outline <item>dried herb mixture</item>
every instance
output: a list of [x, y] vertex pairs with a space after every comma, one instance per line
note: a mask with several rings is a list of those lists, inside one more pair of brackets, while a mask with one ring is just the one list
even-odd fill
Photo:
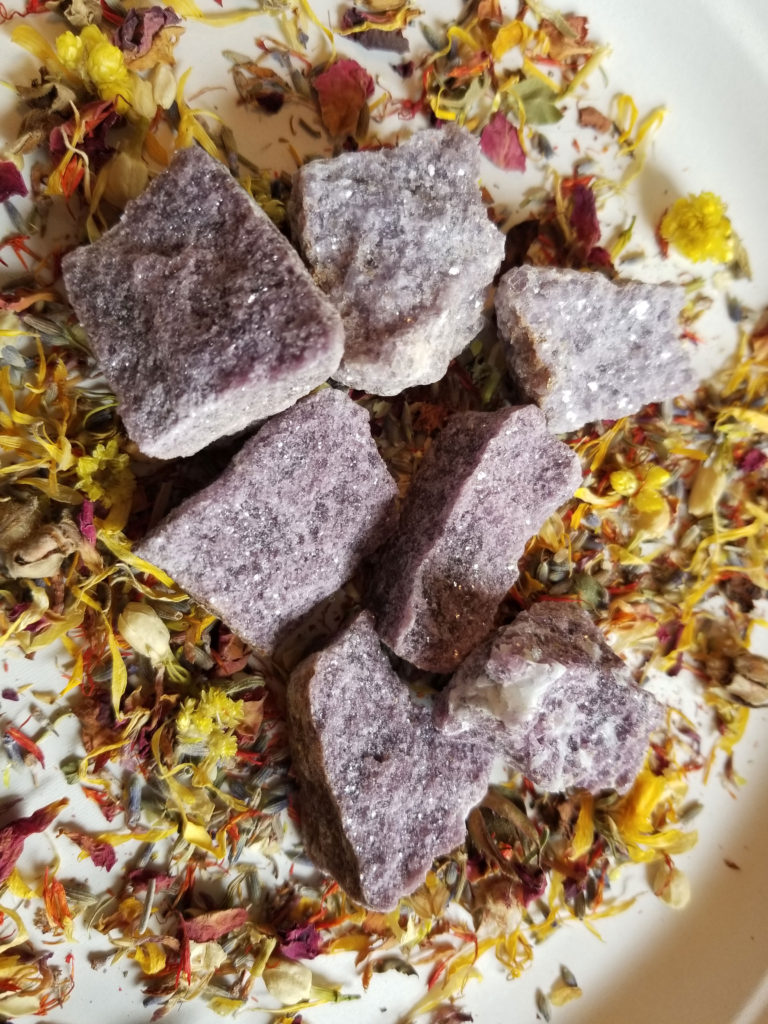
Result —
[[[601, 223], [602, 204], [637, 175], [662, 111], [641, 118], [630, 96], [618, 95], [608, 110], [579, 104], [580, 88], [608, 54], [591, 40], [586, 18], [560, 15], [531, 0], [508, 20], [495, 0], [471, 0], [454, 24], [429, 25], [411, 3], [388, 0], [347, 7], [333, 32], [301, 1], [264, 0], [250, 9], [200, 11], [192, 0], [145, 8], [87, 0], [29, 1], [22, 12], [0, 8], [17, 44], [34, 54], [40, 68], [32, 80], [15, 83], [25, 113], [16, 139], [6, 144], [0, 164], [0, 192], [15, 231], [2, 240], [3, 290], [0, 299], [0, 522], [2, 643], [30, 659], [52, 645], [65, 652], [66, 683], [59, 695], [5, 688], [3, 698], [29, 709], [25, 718], [2, 707], [6, 772], [63, 773], [72, 794], [20, 816], [9, 807], [0, 834], [0, 1017], [52, 1013], [84, 979], [47, 944], [91, 931], [105, 938], [105, 960], [130, 962], [130, 982], [143, 988], [153, 1021], [195, 997], [224, 1017], [244, 1007], [282, 1007], [274, 1016], [297, 1022], [310, 1007], [357, 996], [317, 981], [310, 962], [320, 954], [353, 953], [364, 989], [380, 971], [426, 972], [427, 990], [405, 1018], [469, 1019], [448, 1008], [491, 950], [514, 978], [563, 919], [578, 918], [590, 929], [625, 906], [610, 895], [615, 871], [631, 861], [657, 864], [654, 889], [672, 904], [684, 902], [687, 885], [673, 858], [697, 841], [689, 825], [688, 778], [708, 771], [722, 750], [729, 784], [739, 785], [732, 755], [752, 707], [768, 703], [768, 661], [748, 651], [754, 601], [766, 594], [768, 332], [741, 326], [739, 348], [729, 368], [702, 386], [693, 401], [646, 408], [636, 416], [584, 430], [567, 438], [583, 461], [584, 482], [573, 501], [531, 540], [506, 615], [539, 600], [581, 601], [638, 675], [693, 673], [712, 712], [713, 736], [707, 737], [675, 710], [629, 794], [540, 793], [519, 776], [494, 787], [469, 817], [466, 845], [434, 865], [425, 885], [388, 915], [364, 910], [318, 876], [303, 856], [295, 820], [283, 712], [285, 679], [293, 664], [359, 597], [353, 580], [313, 629], [273, 661], [264, 660], [131, 550], [134, 542], [184, 495], [206, 482], [226, 462], [227, 447], [207, 458], [167, 464], [142, 457], [128, 439], [56, 279], [63, 247], [98, 237], [179, 147], [199, 144], [226, 164], [279, 225], [290, 179], [245, 159], [231, 130], [187, 95], [187, 75], [176, 72], [176, 46], [189, 26], [229, 24], [266, 12], [251, 53], [226, 52], [239, 102], [257, 117], [290, 116], [292, 144], [321, 153], [374, 145], [427, 122], [457, 121], [479, 135], [485, 156], [510, 175], [534, 163], [547, 175], [522, 212], [492, 207], [507, 236], [507, 267], [526, 260], [617, 273], [632, 243], [633, 223], [607, 238]], [[381, 452], [404, 490], [428, 443], [454, 409], [492, 409], [512, 398], [499, 349], [491, 336], [478, 338], [440, 383], [385, 400], [362, 394]], [[659, 245], [743, 274], [749, 265], [719, 198], [707, 194], [677, 200], [659, 224]], [[603, 138], [619, 169], [612, 179], [581, 158], [567, 174], [552, 171], [548, 127], [576, 109], [579, 131]], [[55, 860], [40, 878], [17, 866], [26, 838], [45, 829], [65, 858], [73, 843], [93, 864], [99, 886], [75, 884]], [[48, 736], [74, 714], [81, 747], [60, 765], [46, 763]], [[369, 50], [383, 50], [403, 87], [389, 92], [366, 68]], [[102, 828], [85, 832], [70, 812], [80, 800], [97, 806]], [[542, 1011], [581, 994], [566, 969]], [[705, 303], [692, 280], [688, 333]], [[63, 215], [79, 234], [62, 242], [55, 226]], [[18, 212], [29, 190], [32, 211]]]

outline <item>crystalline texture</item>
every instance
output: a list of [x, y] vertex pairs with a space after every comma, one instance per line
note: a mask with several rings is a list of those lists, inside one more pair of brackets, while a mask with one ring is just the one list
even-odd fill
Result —
[[540, 405], [553, 432], [567, 432], [598, 419], [616, 419], [636, 411], [646, 404], [691, 392], [697, 384], [685, 347], [679, 338], [678, 316], [685, 299], [681, 290], [673, 286], [628, 282], [614, 283], [598, 272], [525, 266], [510, 270], [500, 281], [495, 297], [499, 334], [508, 344], [508, 365], [527, 399]]
[[164, 570], [199, 602], [213, 611], [247, 642], [268, 652], [301, 617], [353, 575], [360, 559], [378, 546], [393, 526], [396, 486], [379, 455], [370, 433], [368, 414], [343, 393], [327, 388], [302, 400], [270, 421], [245, 445], [219, 479], [181, 505], [140, 543], [139, 555]]
[[468, 657], [441, 695], [436, 708], [436, 721], [447, 734], [482, 738], [537, 785], [550, 792], [576, 786], [595, 791], [605, 788], [628, 789], [643, 765], [651, 732], [663, 725], [664, 709], [651, 694], [635, 685], [625, 663], [611, 650], [587, 613], [577, 605], [563, 602], [541, 602], [516, 618]]
[[393, 395], [410, 386], [434, 382], [443, 376], [451, 359], [469, 343], [482, 325], [485, 296], [504, 254], [504, 237], [489, 221], [478, 186], [479, 152], [477, 141], [459, 128], [420, 131], [399, 148], [343, 154], [331, 160], [315, 160], [297, 171], [290, 210], [296, 239], [317, 282], [342, 314], [346, 336], [344, 358], [334, 377], [344, 384], [376, 394]]
[[429, 671], [449, 672], [492, 631], [498, 606], [518, 575], [517, 563], [528, 539], [536, 533], [545, 519], [573, 494], [581, 479], [579, 461], [570, 449], [547, 433], [542, 413], [533, 405], [490, 413], [468, 412], [453, 415], [424, 458], [404, 502], [398, 530], [376, 556], [368, 599], [382, 639], [400, 656]]
[[343, 330], [338, 314], [314, 284], [297, 254], [269, 219], [218, 161], [196, 147], [177, 152], [169, 170], [157, 177], [141, 196], [129, 203], [120, 222], [95, 243], [78, 249], [64, 257], [63, 272], [69, 299], [89, 337], [100, 367], [115, 394], [127, 431], [145, 454], [166, 458], [192, 454], [223, 435], [231, 434], [286, 408], [326, 379], [337, 367], [343, 350]]
[[325, 650], [301, 663], [291, 677], [288, 692], [288, 711], [294, 772], [299, 782], [299, 811], [307, 852], [319, 866], [333, 876], [354, 899], [372, 908], [387, 910], [397, 905], [398, 899], [419, 887], [436, 856], [449, 852], [464, 840], [466, 814], [485, 794], [491, 759], [486, 747], [469, 739], [449, 739], [435, 729], [429, 707], [416, 705], [390, 665], [367, 613], [361, 613]]

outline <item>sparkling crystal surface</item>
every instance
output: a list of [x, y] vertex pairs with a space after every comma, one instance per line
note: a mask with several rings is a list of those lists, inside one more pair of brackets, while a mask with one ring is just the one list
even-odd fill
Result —
[[435, 382], [445, 374], [448, 364], [472, 339], [483, 324], [484, 299], [504, 254], [504, 237], [489, 221], [478, 185], [480, 164], [478, 142], [460, 128], [420, 131], [398, 148], [345, 153], [330, 160], [314, 160], [297, 171], [290, 209], [295, 238], [317, 282], [341, 312], [346, 334], [344, 358], [334, 378], [349, 386], [382, 395], [393, 395], [410, 386]]
[[573, 603], [544, 601], [521, 614], [468, 657], [438, 699], [435, 711], [436, 723], [450, 735], [483, 737], [492, 749], [502, 751], [509, 764], [546, 791], [560, 791], [570, 786], [596, 791], [607, 787], [626, 791], [643, 765], [651, 732], [664, 724], [664, 708], [652, 695], [635, 684], [625, 663], [612, 651], [586, 611]]
[[316, 287], [296, 251], [222, 165], [196, 146], [176, 153], [170, 168], [127, 206], [121, 221], [94, 244], [78, 248], [63, 259], [63, 275], [69, 299], [88, 335], [103, 374], [117, 396], [119, 410], [129, 434], [144, 453], [163, 458], [190, 455], [220, 437], [234, 433], [293, 404], [336, 371], [343, 349], [343, 329], [337, 312]]
[[468, 737], [448, 738], [435, 729], [430, 708], [414, 703], [407, 688], [391, 668], [367, 613], [361, 613], [326, 649], [301, 663], [292, 675], [288, 690], [288, 709], [294, 772], [299, 782], [299, 808], [306, 849], [314, 861], [337, 880], [354, 899], [374, 909], [388, 910], [422, 883], [435, 857], [449, 852], [464, 840], [466, 814], [485, 794], [491, 759], [487, 746]]
[[645, 404], [692, 392], [697, 384], [684, 343], [679, 336], [678, 316], [685, 300], [683, 290], [669, 284], [656, 285], [629, 281], [614, 283], [600, 273], [545, 267], [524, 266], [510, 270], [500, 281], [495, 300], [499, 334], [508, 345], [508, 366], [527, 399], [543, 409], [550, 429], [557, 433], [571, 431], [598, 419], [615, 419], [634, 413]]
[[493, 630], [497, 608], [518, 575], [518, 563], [528, 539], [537, 533], [544, 520], [571, 496], [581, 481], [579, 461], [570, 449], [547, 432], [544, 417], [534, 405], [489, 412], [466, 412], [453, 415], [424, 457], [404, 501], [398, 530], [374, 558], [367, 604], [375, 614], [380, 636], [399, 656], [424, 669], [437, 672], [452, 672], [466, 655]]
[[396, 486], [371, 439], [368, 413], [340, 391], [326, 387], [270, 420], [244, 446], [218, 480], [183, 503], [138, 545], [138, 554], [164, 570], [199, 602], [213, 611], [249, 644], [268, 652], [301, 617], [351, 577], [361, 558], [377, 548], [394, 524]]

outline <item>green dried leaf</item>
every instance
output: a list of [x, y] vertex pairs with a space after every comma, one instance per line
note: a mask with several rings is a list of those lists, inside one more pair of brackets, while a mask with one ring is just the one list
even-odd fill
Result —
[[517, 84], [511, 91], [524, 110], [527, 124], [540, 125], [558, 123], [564, 116], [554, 101], [555, 94], [544, 84], [528, 77]]

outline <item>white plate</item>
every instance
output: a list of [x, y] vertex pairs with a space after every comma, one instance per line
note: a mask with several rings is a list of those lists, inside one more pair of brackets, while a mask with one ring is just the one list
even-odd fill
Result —
[[[468, 987], [463, 1002], [478, 1024], [527, 1024], [536, 1020], [535, 989], [549, 990], [564, 962], [573, 971], [585, 993], [582, 999], [552, 1012], [557, 1024], [766, 1024], [768, 1020], [768, 965], [765, 923], [768, 919], [768, 873], [765, 868], [768, 812], [768, 714], [753, 713], [748, 735], [736, 751], [737, 767], [748, 783], [734, 800], [714, 774], [704, 794], [705, 809], [698, 819], [700, 845], [678, 860], [693, 882], [693, 899], [687, 910], [675, 913], [653, 897], [641, 873], [626, 876], [620, 884], [624, 892], [640, 896], [631, 911], [601, 923], [602, 944], [579, 925], [566, 927], [536, 950], [534, 967], [521, 979], [509, 983], [490, 957], [482, 963], [485, 979]], [[646, 238], [670, 199], [688, 191], [712, 190], [722, 196], [751, 257], [754, 279], [729, 288], [745, 303], [760, 310], [768, 298], [768, 192], [765, 186], [768, 146], [763, 103], [768, 89], [768, 25], [762, 0], [639, 0], [584, 0], [577, 13], [589, 15], [593, 37], [612, 45], [605, 81], [595, 74], [587, 95], [605, 109], [614, 92], [631, 92], [642, 112], [664, 103], [670, 112], [652, 147], [647, 168], [625, 200], [626, 209], [637, 213]], [[242, 151], [264, 167], [291, 168], [291, 158], [271, 119], [239, 110], [221, 49], [254, 52], [253, 36], [274, 30], [267, 19], [258, 19], [224, 30], [189, 24], [180, 51], [180, 67], [194, 66], [189, 91], [220, 86], [197, 101], [235, 124]], [[97, 1014], [119, 1024], [148, 1021], [151, 1011], [142, 1007], [133, 969], [122, 966], [93, 973], [84, 957], [89, 947], [107, 948], [103, 938], [77, 946], [77, 984], [71, 1000], [47, 1019], [64, 1024]], [[423, 981], [389, 974], [375, 977], [365, 1000], [306, 1012], [304, 1021], [393, 1023], [423, 992]], [[708, 365], [718, 362], [735, 341], [735, 329], [723, 315], [723, 300], [702, 327]], [[53, 750], [48, 775], [14, 777], [11, 787], [37, 806], [54, 798], [62, 787]], [[51, 659], [32, 663], [10, 657], [4, 682], [58, 686], [61, 680]], [[34, 68], [34, 60], [9, 44], [10, 31], [19, 21], [0, 26], [0, 64], [4, 78], [23, 82]], [[0, 89], [0, 132], [12, 138], [19, 122], [10, 91]], [[188, 1024], [216, 1019], [199, 1001], [182, 1007], [173, 1019]], [[314, 964], [325, 978], [353, 977], [347, 962], [334, 957]], [[520, 194], [521, 182], [488, 169], [488, 183], [501, 192]], [[459, 6], [433, 0], [420, 4], [433, 17], [452, 18]], [[50, 861], [50, 849], [42, 839], [30, 844], [39, 864]], [[339, 48], [367, 64], [367, 52], [339, 40]], [[85, 879], [87, 873], [79, 863], [72, 873]], [[315, 5], [322, 19], [327, 5]], [[84, 827], [99, 825], [83, 818]]]

